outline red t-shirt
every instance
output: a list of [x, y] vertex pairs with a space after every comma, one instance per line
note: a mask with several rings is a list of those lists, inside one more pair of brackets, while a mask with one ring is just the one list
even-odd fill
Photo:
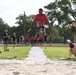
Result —
[[37, 14], [36, 16], [35, 14], [34, 20], [37, 21], [41, 21], [42, 26], [44, 26], [45, 23], [48, 19], [46, 15], [44, 14]]
[[33, 36], [33, 40], [36, 40], [36, 38], [37, 37]]
[[36, 40], [36, 37], [35, 36], [31, 36], [31, 40], [34, 40], [32, 41]]
[[43, 38], [44, 37], [40, 36], [39, 35], [38, 40], [42, 40]]
[[29, 38], [29, 36], [25, 36], [25, 39], [28, 40]]
[[33, 36], [31, 36], [31, 40], [33, 40]]

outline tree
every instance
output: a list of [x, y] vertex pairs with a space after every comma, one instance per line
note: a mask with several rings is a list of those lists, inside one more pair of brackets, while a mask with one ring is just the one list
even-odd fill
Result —
[[[74, 19], [76, 18], [76, 0], [55, 0], [55, 2], [53, 2], [44, 7], [49, 11], [47, 11], [47, 14], [50, 20], [52, 25], [54, 25], [55, 22], [57, 22], [58, 24], [56, 24], [63, 28], [62, 29], [64, 30], [63, 33], [62, 33], [63, 35], [62, 35], [64, 37], [64, 40], [67, 37], [67, 35], [65, 35], [66, 33], [65, 33], [67, 30], [66, 30], [66, 26], [68, 26], [69, 27], [71, 24], [70, 24], [71, 23], [67, 17], [68, 15], [71, 15]], [[68, 31], [67, 34], [68, 34]], [[65, 30], [64, 29], [65, 29]], [[65, 41], [64, 42], [65, 42]]]
[[[58, 25], [64, 24], [68, 24], [68, 20], [67, 16], [70, 14], [71, 15], [75, 18], [76, 17], [75, 13], [76, 15], [76, 4], [75, 0], [55, 0], [55, 2], [51, 3], [44, 7], [48, 9], [48, 14], [46, 14], [50, 17], [48, 18], [52, 21], [52, 25], [55, 21], [58, 21]], [[74, 8], [74, 6], [75, 6], [75, 7]]]
[[[24, 21], [27, 22], [26, 21], [26, 17], [28, 16], [25, 15], [24, 17], [24, 14], [21, 14], [17, 17], [16, 18], [17, 22], [15, 23], [19, 25], [17, 28], [17, 33], [21, 34], [19, 35], [24, 35], [24, 24], [25, 26]], [[26, 27], [27, 27], [27, 23], [26, 23]], [[28, 28], [26, 28], [26, 29], [27, 29]], [[20, 30], [21, 30], [21, 31], [20, 32]], [[24, 20], [24, 19], [25, 19], [25, 20]]]
[[10, 29], [10, 26], [6, 23], [4, 22], [2, 18], [0, 18], [0, 37], [2, 38], [4, 30], [4, 29], [8, 28], [6, 29]]
[[[33, 19], [34, 15], [32, 15], [26, 16], [25, 14], [25, 21], [24, 18], [24, 14], [21, 14], [17, 17], [16, 18], [17, 22], [15, 23], [19, 25], [17, 28], [17, 33], [21, 34], [19, 35], [24, 35], [23, 31], [24, 33], [24, 20], [26, 24], [25, 26], [26, 32], [27, 35], [27, 32], [30, 26]], [[36, 30], [34, 27], [33, 27], [31, 32], [29, 34], [30, 36], [34, 34], [35, 34]], [[20, 30], [21, 30], [21, 31], [20, 32]]]

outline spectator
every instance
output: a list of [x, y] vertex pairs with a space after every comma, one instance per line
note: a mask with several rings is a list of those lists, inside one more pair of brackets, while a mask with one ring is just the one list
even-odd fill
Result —
[[8, 34], [8, 30], [6, 28], [3, 35], [4, 45], [4, 51], [9, 51], [8, 46], [8, 40], [10, 36]]
[[28, 33], [25, 37], [26, 43], [27, 45], [29, 42], [29, 40], [30, 36], [29, 38]]
[[43, 36], [41, 34], [38, 38], [38, 42], [41, 43], [43, 42]]
[[17, 39], [15, 31], [12, 36], [12, 38], [13, 48], [15, 48]]
[[75, 59], [76, 57], [76, 45], [74, 44], [68, 39], [67, 42], [70, 48], [69, 51], [70, 58], [72, 53], [73, 55], [74, 53]]

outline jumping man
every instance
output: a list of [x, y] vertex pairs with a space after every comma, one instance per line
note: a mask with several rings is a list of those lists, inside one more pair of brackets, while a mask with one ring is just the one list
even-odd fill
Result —
[[39, 32], [43, 37], [44, 39], [45, 33], [44, 24], [47, 23], [49, 25], [51, 34], [52, 34], [52, 29], [50, 25], [49, 21], [46, 15], [44, 14], [43, 13], [43, 9], [41, 7], [39, 10], [39, 14], [38, 14], [34, 16], [34, 20], [32, 21], [29, 31], [28, 29], [28, 33], [30, 31], [32, 26], [33, 26], [36, 21], [37, 25], [37, 28]]

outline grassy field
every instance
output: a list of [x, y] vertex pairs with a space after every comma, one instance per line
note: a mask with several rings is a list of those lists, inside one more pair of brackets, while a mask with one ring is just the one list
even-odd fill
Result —
[[[64, 44], [54, 44], [51, 46], [47, 45], [45, 46], [41, 46], [41, 47], [43, 50], [45, 54], [48, 58], [58, 58], [56, 59], [63, 58], [68, 58], [69, 56], [69, 49], [68, 45]], [[26, 47], [22, 46], [17, 46], [14, 50], [12, 46], [9, 46], [9, 51], [4, 51], [3, 46], [4, 45], [0, 46], [0, 51], [2, 51], [2, 53], [0, 53], [0, 59], [19, 59], [26, 58], [28, 54], [30, 49], [31, 49], [31, 46], [26, 46], [28, 47], [24, 46]], [[74, 56], [73, 55], [73, 57], [74, 57]]]
[[[69, 58], [69, 47], [41, 47], [43, 50], [45, 54], [48, 58], [58, 58], [56, 59], [65, 58]], [[73, 55], [72, 56], [73, 58]]]
[[3, 46], [0, 46], [0, 51], [2, 51], [2, 53], [0, 53], [0, 58], [3, 59], [7, 59], [5, 58], [11, 59], [15, 58], [20, 59], [27, 57], [28, 54], [30, 49], [32, 48], [30, 47], [19, 47], [19, 46], [14, 49], [12, 48], [14, 47], [9, 47], [9, 51], [5, 51], [3, 50]]

